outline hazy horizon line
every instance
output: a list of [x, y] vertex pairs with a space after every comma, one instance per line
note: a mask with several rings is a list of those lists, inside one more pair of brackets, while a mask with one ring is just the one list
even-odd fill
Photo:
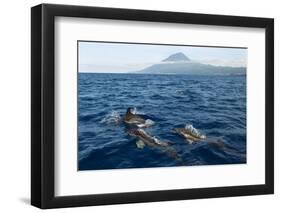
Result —
[[[149, 63], [149, 65], [145, 66], [144, 67], [140, 69], [124, 70], [104, 71], [100, 71], [92, 69], [93, 70], [89, 69], [91, 66], [100, 66], [102, 65], [92, 64], [79, 64], [78, 71], [78, 72], [89, 73], [136, 73], [153, 65], [162, 64], [168, 64], [185, 63], [198, 63], [206, 65], [208, 65], [216, 67], [236, 68], [247, 68], [247, 65], [243, 66], [239, 65], [241, 66], [220, 65], [216, 65], [208, 63], [201, 63], [197, 61], [189, 61], [187, 62], [167, 62], [153, 63]], [[84, 68], [84, 70], [79, 66], [87, 66], [88, 70]], [[124, 66], [126, 66], [125, 64]], [[117, 65], [116, 67], [118, 67]], [[120, 68], [120, 65], [119, 66]]]

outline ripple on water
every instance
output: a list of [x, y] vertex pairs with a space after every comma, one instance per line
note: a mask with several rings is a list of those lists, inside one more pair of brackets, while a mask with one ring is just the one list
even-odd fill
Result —
[[[78, 164], [79, 170], [85, 170], [127, 168], [143, 168], [169, 166], [184, 166], [230, 164], [245, 163], [246, 159], [246, 80], [245, 76], [191, 76], [159, 75], [102, 74], [85, 74], [79, 73], [79, 92], [78, 101], [79, 112], [78, 141]], [[122, 119], [128, 107], [136, 107], [135, 113], [155, 122], [153, 126], [145, 130], [150, 134], [168, 142], [173, 150], [157, 149], [146, 146], [143, 150], [136, 147], [136, 139], [128, 135], [126, 130], [128, 126], [123, 123]], [[187, 123], [191, 124], [209, 137], [221, 137], [226, 145], [222, 149], [203, 142], [199, 142], [191, 145], [182, 137], [174, 133], [173, 128], [182, 127]]]

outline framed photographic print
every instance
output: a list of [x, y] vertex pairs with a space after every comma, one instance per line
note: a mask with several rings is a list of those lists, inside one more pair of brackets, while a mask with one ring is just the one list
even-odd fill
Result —
[[274, 20], [269, 18], [243, 17], [141, 10], [43, 4], [31, 8], [31, 59], [32, 120], [31, 161], [31, 204], [41, 208], [51, 208], [145, 202], [266, 194], [271, 194], [274, 190], [274, 41]]

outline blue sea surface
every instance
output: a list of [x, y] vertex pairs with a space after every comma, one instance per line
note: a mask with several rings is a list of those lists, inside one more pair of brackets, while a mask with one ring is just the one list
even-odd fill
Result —
[[[79, 73], [78, 86], [78, 170], [91, 170], [110, 169], [162, 167], [204, 165], [237, 164], [246, 163], [246, 75], [211, 76], [179, 75], [128, 74], [109, 74]], [[123, 123], [122, 119], [128, 107], [135, 107], [140, 115], [155, 122], [154, 126], [144, 129], [149, 134], [169, 143], [169, 148], [145, 146], [142, 150], [136, 146], [137, 139], [127, 134], [128, 126]], [[223, 142], [223, 145], [201, 141], [190, 144], [182, 137], [175, 133], [174, 127], [183, 127], [187, 124], [190, 124], [209, 138]]]

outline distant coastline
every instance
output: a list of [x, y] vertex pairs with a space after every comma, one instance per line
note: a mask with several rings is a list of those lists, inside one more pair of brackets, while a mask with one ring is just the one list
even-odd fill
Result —
[[161, 73], [163, 74], [155, 73], [141, 73], [136, 71], [134, 72], [124, 72], [120, 73], [116, 72], [77, 72], [80, 74], [87, 74], [104, 75], [153, 75], [158, 76], [163, 75], [163, 76], [167, 75], [176, 76], [189, 76], [187, 75], [194, 76], [246, 76], [246, 73], [236, 74], [184, 74], [166, 73]]

